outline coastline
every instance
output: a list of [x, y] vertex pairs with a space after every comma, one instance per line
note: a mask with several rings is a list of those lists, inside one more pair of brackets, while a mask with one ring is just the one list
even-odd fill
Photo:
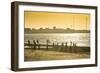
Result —
[[24, 52], [24, 61], [43, 61], [47, 60], [45, 61], [52, 60], [65, 60], [78, 59], [90, 58], [90, 53], [88, 52], [78, 52], [76, 53], [72, 52], [74, 53], [64, 52], [55, 51], [45, 50], [37, 50], [29, 49], [25, 49]]

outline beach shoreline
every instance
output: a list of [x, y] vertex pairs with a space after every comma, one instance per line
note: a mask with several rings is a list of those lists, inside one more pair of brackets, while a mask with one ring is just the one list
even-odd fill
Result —
[[90, 52], [89, 51], [87, 52], [76, 52], [78, 53], [72, 52], [73, 53], [69, 52], [63, 52], [57, 51], [43, 50], [36, 50], [27, 48], [27, 50], [25, 47], [24, 54], [24, 61], [42, 61], [55, 60], [68, 60], [79, 59], [83, 59], [87, 58], [85, 59], [90, 58]]

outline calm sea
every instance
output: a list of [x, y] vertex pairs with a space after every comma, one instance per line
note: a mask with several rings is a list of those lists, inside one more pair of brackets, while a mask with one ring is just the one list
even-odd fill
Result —
[[31, 34], [25, 34], [24, 40], [25, 38], [24, 42], [27, 42], [29, 39], [32, 43], [33, 40], [39, 40], [40, 43], [45, 44], [47, 39], [48, 40], [51, 41], [48, 43], [52, 44], [54, 42], [55, 43], [59, 43], [60, 45], [63, 41], [63, 43], [68, 42], [66, 43], [75, 42], [77, 46], [90, 46], [90, 33], [35, 33]]

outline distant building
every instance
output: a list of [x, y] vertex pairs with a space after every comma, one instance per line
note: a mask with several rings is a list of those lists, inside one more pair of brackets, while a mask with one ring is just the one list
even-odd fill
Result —
[[53, 29], [54, 30], [57, 28], [54, 26]]
[[31, 29], [29, 28], [25, 28], [25, 32], [31, 32]]
[[37, 29], [33, 28], [32, 27], [32, 31]]
[[42, 27], [38, 29], [32, 28], [33, 29], [29, 28], [25, 28], [25, 33], [89, 33], [91, 31], [87, 30], [79, 30], [68, 28], [65, 29], [61, 28], [56, 28], [55, 25], [52, 29], [48, 28], [43, 29]]
[[40, 28], [40, 30], [43, 30], [43, 28]]
[[68, 30], [72, 30], [70, 28], [66, 28]]

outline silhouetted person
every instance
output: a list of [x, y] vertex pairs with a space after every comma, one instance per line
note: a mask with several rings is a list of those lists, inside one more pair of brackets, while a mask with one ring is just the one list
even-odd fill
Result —
[[68, 51], [68, 42], [65, 42], [65, 51]]
[[73, 46], [76, 47], [77, 47], [76, 43], [74, 41]]
[[53, 49], [55, 45], [53, 41]]
[[59, 44], [57, 41], [57, 46], [58, 48]]
[[47, 43], [46, 47], [47, 45], [46, 49], [48, 50], [48, 45], [50, 41], [48, 40], [46, 40], [46, 45]]
[[71, 48], [73, 46], [73, 42], [71, 40], [70, 44]]
[[73, 44], [74, 49], [73, 47], [74, 50], [72, 51], [77, 52], [77, 47], [75, 41]]
[[63, 51], [64, 47], [64, 43], [62, 41], [61, 46], [61, 51]]
[[59, 43], [57, 41], [56, 50], [59, 51]]
[[36, 44], [35, 40], [33, 40], [34, 48], [35, 51], [36, 49]]
[[72, 40], [70, 43], [69, 53], [70, 52], [72, 52], [73, 44]]
[[65, 41], [65, 47], [69, 46], [68, 45], [67, 41], [66, 43]]
[[39, 39], [38, 41], [37, 39], [37, 46], [39, 50], [40, 48]]
[[54, 51], [55, 45], [55, 43], [53, 41], [52, 47], [52, 51]]
[[28, 45], [30, 49], [31, 47], [30, 40], [28, 40]]

